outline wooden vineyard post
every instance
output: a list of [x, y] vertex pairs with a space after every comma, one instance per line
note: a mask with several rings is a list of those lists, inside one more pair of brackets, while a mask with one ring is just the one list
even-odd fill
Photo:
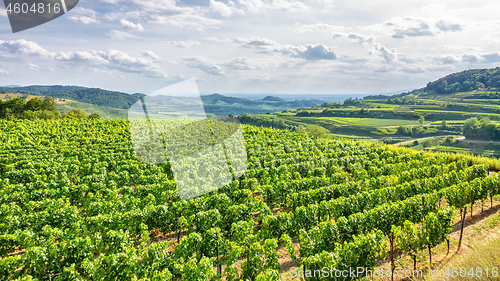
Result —
[[447, 252], [446, 257], [449, 253], [450, 242], [449, 239], [445, 240], [447, 241]]
[[394, 272], [395, 268], [394, 263], [394, 234], [391, 230], [390, 243], [390, 250], [391, 270], [391, 281], [395, 280], [394, 279]]
[[[48, 265], [50, 266], [51, 263], [50, 258], [50, 247], [48, 250]], [[51, 281], [51, 275], [50, 270], [48, 276], [49, 274], [49, 281]]]
[[218, 270], [219, 271], [220, 279], [222, 279], [221, 270], [221, 262], [219, 258], [219, 249], [220, 237], [218, 232], [217, 234], [217, 241], [216, 245], [217, 245], [216, 249], [217, 253], [216, 252], [217, 256]]
[[461, 224], [461, 229], [459, 241], [457, 252], [460, 250], [462, 238], [464, 225], [466, 213], [467, 206], [465, 206], [464, 209], [463, 216], [460, 218], [462, 219]]
[[432, 258], [431, 247], [432, 246], [428, 245], [429, 261], [429, 268], [433, 267], [432, 266]]

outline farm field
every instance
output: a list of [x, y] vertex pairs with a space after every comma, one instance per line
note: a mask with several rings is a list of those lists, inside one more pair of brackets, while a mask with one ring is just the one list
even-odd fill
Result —
[[406, 125], [419, 125], [418, 120], [387, 119], [365, 118], [334, 117], [317, 117], [319, 118], [311, 117], [303, 117], [301, 118], [290, 118], [290, 120], [308, 122], [313, 122], [321, 120], [330, 121], [337, 124], [342, 125], [354, 126], [379, 127], [384, 127]]
[[[326, 267], [342, 270], [352, 267], [374, 268], [381, 263], [390, 263], [395, 245], [406, 257], [419, 258], [426, 249], [433, 249], [448, 239], [459, 209], [467, 205], [477, 210], [479, 202], [491, 200], [500, 193], [500, 177], [488, 173], [492, 168], [478, 160], [450, 154], [433, 154], [392, 148], [386, 145], [349, 140], [310, 138], [307, 134], [267, 128], [243, 126], [248, 158], [248, 170], [238, 179], [214, 192], [187, 200], [180, 199], [169, 163], [152, 164], [139, 162], [134, 155], [127, 120], [58, 119], [34, 121], [24, 120], [0, 121], [0, 280], [203, 280], [288, 280], [298, 268], [314, 271]], [[322, 280], [312, 275], [305, 280]]]

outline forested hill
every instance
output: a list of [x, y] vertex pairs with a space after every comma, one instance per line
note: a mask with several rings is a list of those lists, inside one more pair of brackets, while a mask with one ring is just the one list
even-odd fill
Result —
[[32, 86], [8, 88], [0, 87], [0, 93], [22, 93], [40, 96], [74, 100], [75, 101], [107, 107], [126, 109], [130, 108], [140, 97], [124, 93], [96, 88], [90, 88], [75, 86], [65, 86], [55, 85], [53, 86]]
[[269, 112], [281, 111], [285, 109], [295, 109], [314, 106], [325, 102], [321, 100], [303, 100], [287, 101], [277, 97], [268, 96], [260, 100], [251, 100], [243, 98], [230, 97], [218, 94], [213, 94], [211, 95], [201, 96], [207, 114], [223, 116], [230, 114], [237, 115], [248, 113], [249, 114], [263, 114]]
[[392, 95], [369, 95], [364, 97], [363, 100], [387, 99], [391, 99], [406, 96], [411, 94], [416, 95], [440, 95], [451, 94], [459, 92], [468, 92], [480, 89], [487, 89], [500, 90], [500, 67], [488, 69], [476, 69], [466, 70], [461, 72], [450, 74], [435, 81], [429, 82], [426, 87], [403, 93]]
[[450, 94], [460, 92], [464, 92], [476, 90], [482, 88], [500, 88], [500, 66], [492, 69], [476, 69], [468, 70], [457, 73], [451, 74], [432, 82], [429, 82], [425, 88], [425, 91], [430, 94]]

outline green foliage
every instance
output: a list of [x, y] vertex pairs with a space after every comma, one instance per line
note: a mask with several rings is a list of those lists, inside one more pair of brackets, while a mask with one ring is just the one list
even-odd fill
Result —
[[264, 242], [263, 252], [265, 257], [264, 268], [266, 269], [270, 269], [275, 270], [279, 272], [280, 270], [280, 265], [278, 259], [277, 252], [278, 246], [277, 239], [266, 239]]
[[28, 101], [27, 102], [25, 106], [25, 110], [30, 111], [39, 111], [44, 109], [44, 105], [42, 101], [41, 100], [37, 98], [33, 98]]
[[421, 115], [418, 120], [419, 124], [422, 126], [424, 125], [422, 124], [426, 121], [425, 120], [424, 116]]
[[479, 121], [475, 116], [466, 120], [462, 127], [462, 131], [464, 136], [469, 139], [483, 139], [500, 140], [500, 126], [496, 124], [491, 122], [488, 118], [481, 118]]
[[418, 224], [413, 223], [409, 221], [405, 221], [402, 226], [393, 226], [392, 232], [394, 233], [395, 237], [396, 246], [400, 249], [406, 254], [412, 257], [415, 265], [418, 253], [418, 252], [424, 248], [424, 242], [423, 233], [420, 228]]
[[52, 98], [45, 98], [43, 101], [37, 98], [30, 99], [26, 103], [26, 101], [20, 98], [8, 99], [6, 102], [0, 101], [0, 119], [27, 119], [31, 120], [42, 119], [57, 119], [61, 117], [61, 114], [55, 110], [54, 102]]
[[[363, 267], [361, 268], [373, 269], [377, 262], [377, 257], [380, 256], [387, 246], [387, 241], [381, 231], [374, 231], [364, 235], [354, 236], [351, 242], [339, 243], [335, 249], [331, 252], [323, 251], [318, 254], [304, 258], [304, 262], [306, 270], [314, 271], [315, 270], [320, 270], [325, 267], [333, 269], [345, 269]], [[305, 272], [306, 280], [322, 280], [322, 277], [311, 273], [309, 277]], [[358, 278], [349, 277], [344, 280], [353, 280]]]
[[456, 140], [455, 136], [450, 135], [445, 138], [438, 141], [437, 143], [440, 145], [448, 145], [450, 146], [455, 144], [458, 143], [458, 140]]
[[[114, 91], [103, 90], [96, 88], [89, 88], [73, 86], [62, 86], [56, 85], [54, 86], [32, 86], [11, 88], [9, 92], [16, 91], [14, 92], [28, 93], [34, 95], [50, 97], [55, 98], [66, 99], [103, 106], [126, 109], [130, 108], [139, 98], [138, 96], [128, 94]], [[51, 110], [50, 108], [45, 110]]]
[[[484, 165], [468, 166], [478, 160], [442, 154], [430, 155], [413, 151], [402, 151], [384, 145], [327, 139], [304, 139], [303, 135], [283, 130], [243, 126], [248, 154], [248, 169], [243, 177], [211, 193], [187, 200], [180, 200], [173, 174], [168, 163], [144, 163], [137, 160], [128, 134], [128, 123], [124, 120], [63, 119], [48, 122], [40, 120], [0, 120], [0, 277], [7, 280], [26, 277], [48, 280], [47, 273], [55, 278], [82, 280], [204, 280], [224, 278], [228, 280], [279, 280], [278, 247], [277, 238], [281, 238], [295, 264], [311, 269], [326, 265], [341, 268], [358, 266], [372, 268], [388, 246], [386, 237], [394, 228], [409, 229], [407, 221], [421, 225], [423, 219], [435, 215], [428, 222], [429, 229], [441, 231], [433, 241], [445, 239], [450, 214], [437, 209], [441, 198], [446, 198], [448, 205], [463, 205], [498, 194], [499, 177], [487, 177], [488, 167]], [[161, 242], [158, 238], [184, 231], [178, 244], [175, 236]], [[300, 263], [293, 241], [300, 241]], [[413, 236], [404, 234], [399, 243], [403, 244]], [[281, 210], [273, 210], [274, 202], [280, 202]], [[19, 249], [24, 251], [10, 255]]]
[[46, 97], [42, 103], [43, 107], [44, 110], [51, 111], [55, 111], [56, 109], [56, 107], [54, 99], [51, 97]]
[[425, 88], [427, 92], [439, 94], [450, 94], [460, 92], [472, 91], [481, 88], [500, 88], [500, 67], [490, 69], [477, 69], [467, 70], [449, 75], [433, 82], [429, 82]]
[[265, 116], [258, 116], [246, 114], [244, 114], [237, 117], [237, 118], [242, 124], [246, 124], [256, 126], [268, 127], [280, 129], [284, 129], [295, 130], [296, 126], [286, 124], [284, 119], [278, 118], [279, 117]]
[[281, 278], [278, 270], [268, 269], [258, 274], [255, 280], [256, 281], [279, 281], [283, 280]]
[[182, 280], [189, 280], [198, 281], [213, 280], [217, 274], [215, 269], [213, 265], [215, 258], [202, 257], [199, 261], [195, 258], [191, 258], [183, 267], [182, 272]]
[[293, 242], [292, 241], [290, 237], [289, 237], [286, 233], [281, 236], [281, 240], [283, 241], [288, 252], [288, 254], [292, 260], [296, 265], [300, 265], [300, 263], [298, 259], [297, 258], [296, 253]]
[[93, 113], [89, 115], [88, 118], [93, 119], [99, 119], [101, 118], [99, 114], [95, 113]]
[[65, 116], [62, 117], [67, 118], [73, 118], [71, 119], [80, 118], [88, 118], [87, 113], [81, 109], [74, 109], [69, 112], [63, 115]]

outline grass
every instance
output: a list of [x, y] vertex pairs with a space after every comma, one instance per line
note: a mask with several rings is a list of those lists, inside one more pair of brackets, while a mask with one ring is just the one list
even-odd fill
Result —
[[[367, 118], [360, 118], [338, 117], [299, 117], [305, 121], [312, 122], [320, 120], [324, 120], [333, 122], [339, 125], [353, 126], [372, 127], [385, 127], [389, 126], [412, 125], [419, 125], [418, 120], [387, 119]], [[296, 118], [293, 119], [297, 122]]]
[[481, 227], [484, 229], [490, 229], [495, 227], [499, 225], [500, 225], [500, 213], [497, 213], [497, 214], [486, 219], [483, 226]]
[[[439, 277], [425, 277], [416, 280], [441, 280], [445, 281], [450, 280], [500, 280], [500, 274], [498, 271], [500, 264], [500, 240], [498, 237], [492, 238], [490, 237], [485, 239], [478, 241], [472, 243], [466, 254], [457, 256], [457, 258], [452, 260], [448, 263], [441, 265]], [[492, 272], [492, 268], [496, 268], [498, 273], [497, 277], [491, 276]], [[479, 267], [482, 271], [483, 275], [479, 277], [475, 274]], [[485, 276], [485, 271], [487, 267], [489, 272], [489, 277]], [[445, 276], [446, 269], [449, 269], [450, 276]], [[453, 269], [456, 269], [456, 277], [452, 277]], [[473, 274], [469, 275], [471, 267], [474, 269]], [[468, 272], [461, 276], [460, 269], [462, 269], [462, 274]]]
[[468, 154], [479, 155], [487, 157], [500, 157], [500, 152], [495, 150], [487, 149], [479, 149], [469, 148], [459, 147], [445, 146], [439, 145], [434, 147], [430, 150], [442, 152], [450, 152], [455, 153]]
[[331, 133], [330, 136], [334, 138], [347, 139], [357, 140], [374, 141], [378, 141], [375, 139], [371, 138], [367, 136], [363, 136], [349, 135], [335, 134]]
[[65, 100], [69, 102], [58, 104], [56, 106], [57, 110], [63, 113], [69, 112], [74, 108], [78, 108], [84, 110], [87, 114], [95, 113], [99, 114], [103, 118], [127, 118], [127, 110], [124, 109], [112, 108], [80, 102]]

